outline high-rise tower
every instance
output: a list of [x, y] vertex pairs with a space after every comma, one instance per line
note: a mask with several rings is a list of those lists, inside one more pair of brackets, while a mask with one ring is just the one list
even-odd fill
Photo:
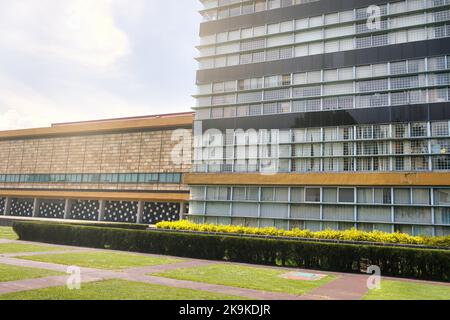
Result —
[[371, 0], [203, 0], [204, 9], [200, 12], [204, 18], [200, 31], [198, 84], [195, 130], [204, 134], [202, 138], [198, 137], [194, 152], [194, 172], [185, 178], [191, 189], [190, 219], [203, 222], [317, 230], [355, 228], [366, 230], [398, 231], [418, 235], [450, 235], [450, 69], [450, 0], [377, 1]]

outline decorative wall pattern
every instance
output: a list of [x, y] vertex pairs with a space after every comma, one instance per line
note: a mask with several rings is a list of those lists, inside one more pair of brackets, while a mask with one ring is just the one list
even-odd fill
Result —
[[25, 199], [13, 198], [11, 201], [10, 215], [13, 216], [17, 216], [32, 217], [33, 213], [34, 201], [34, 199]]
[[41, 200], [39, 203], [39, 211], [38, 216], [43, 218], [62, 219], [64, 218], [65, 200], [56, 199], [53, 199], [49, 200]]
[[0, 197], [0, 215], [3, 215], [6, 203], [6, 198], [2, 197]]
[[117, 222], [121, 222], [136, 223], [137, 219], [138, 206], [138, 202], [128, 201], [106, 201], [105, 206], [104, 218], [103, 219], [104, 221]]
[[143, 222], [147, 224], [155, 224], [159, 222], [166, 221], [175, 221], [180, 219], [180, 203], [167, 203], [149, 202], [144, 203]]
[[99, 214], [99, 209], [100, 205], [98, 200], [73, 200], [71, 204], [70, 211], [70, 216], [69, 214], [70, 219], [79, 220], [87, 220], [94, 221], [98, 220]]
[[[190, 171], [190, 161], [185, 161], [179, 165], [173, 163], [171, 155], [174, 148], [180, 142], [172, 140], [173, 129], [149, 131], [143, 128], [141, 132], [108, 133], [96, 135], [41, 138], [35, 137], [10, 141], [0, 141], [0, 172], [0, 187], [23, 189], [21, 188], [70, 189], [85, 189], [132, 190], [138, 187], [142, 190], [176, 191], [188, 189], [181, 182], [181, 174]], [[183, 159], [190, 160], [191, 156], [190, 143], [186, 143], [187, 151], [182, 153]]]

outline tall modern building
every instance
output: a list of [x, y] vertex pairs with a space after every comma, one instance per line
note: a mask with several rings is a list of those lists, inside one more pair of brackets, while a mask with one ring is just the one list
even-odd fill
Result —
[[417, 0], [395, 1], [367, 0], [202, 0], [204, 9], [200, 12], [204, 19], [200, 27], [201, 42], [198, 48], [197, 98], [193, 173], [187, 174], [185, 181], [191, 189], [190, 218], [199, 222], [318, 230], [329, 229], [342, 230], [355, 227], [364, 230], [399, 231], [416, 235], [450, 235], [450, 0]]

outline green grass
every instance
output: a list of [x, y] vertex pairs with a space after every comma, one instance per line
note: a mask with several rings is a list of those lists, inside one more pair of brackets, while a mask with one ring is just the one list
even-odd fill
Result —
[[62, 275], [64, 274], [58, 272], [40, 269], [23, 267], [13, 266], [8, 265], [0, 264], [0, 282], [5, 282], [21, 280], [28, 279], [32, 279], [51, 276]]
[[135, 254], [110, 252], [78, 252], [74, 253], [42, 255], [24, 257], [20, 257], [23, 259], [60, 264], [65, 265], [94, 268], [98, 269], [117, 270], [121, 270], [134, 267], [152, 266], [157, 265], [177, 263], [182, 261], [181, 259], [153, 257]]
[[18, 238], [17, 234], [15, 233], [11, 227], [0, 227], [0, 239], [15, 240], [19, 239]]
[[301, 295], [313, 289], [321, 286], [336, 278], [330, 275], [320, 281], [311, 281], [291, 280], [280, 277], [289, 271], [270, 268], [251, 267], [225, 264], [217, 264], [207, 266], [178, 269], [156, 274], [158, 276], [176, 279], [208, 283], [266, 291], [281, 293], [286, 293], [296, 295]]
[[382, 281], [380, 290], [372, 290], [363, 298], [366, 300], [450, 300], [450, 286], [425, 284], [422, 284], [410, 282], [394, 281]]
[[121, 280], [109, 280], [86, 284], [82, 284], [81, 290], [69, 290], [65, 287], [56, 287], [29, 291], [0, 295], [0, 300], [233, 300], [244, 299], [240, 297], [202, 291], [176, 288], [159, 285], [147, 284]]
[[0, 243], [0, 254], [19, 253], [41, 252], [59, 251], [64, 250], [71, 250], [69, 249], [54, 246], [32, 245], [32, 244], [10, 243]]

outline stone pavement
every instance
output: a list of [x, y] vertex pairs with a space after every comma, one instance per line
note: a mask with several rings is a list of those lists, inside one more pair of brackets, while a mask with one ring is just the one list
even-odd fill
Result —
[[[119, 271], [102, 270], [91, 268], [81, 268], [82, 283], [86, 283], [105, 280], [118, 279], [161, 285], [172, 287], [204, 291], [239, 296], [256, 300], [361, 300], [368, 291], [366, 284], [369, 275], [349, 274], [296, 269], [300, 272], [317, 273], [335, 275], [336, 279], [301, 296], [282, 293], [269, 292], [221, 285], [210, 284], [190, 281], [165, 278], [148, 274], [163, 272], [183, 268], [196, 267], [228, 262], [224, 262], [189, 259], [184, 259], [180, 262], [169, 264], [144, 267], [134, 267]], [[55, 246], [62, 250], [53, 251], [26, 253], [0, 254], [0, 264], [43, 269], [66, 273], [68, 266], [58, 264], [19, 259], [23, 256], [44, 255], [78, 252], [116, 252], [118, 251], [40, 244], [47, 246]], [[18, 292], [66, 285], [68, 275], [57, 276], [0, 283], [0, 294]], [[0, 240], [0, 243], [20, 243], [40, 245], [39, 243], [9, 240], [4, 241]], [[272, 267], [279, 270], [296, 271], [292, 269]], [[162, 257], [158, 255], [140, 254], [145, 256]], [[245, 265], [247, 264], [229, 263], [236, 265]]]

